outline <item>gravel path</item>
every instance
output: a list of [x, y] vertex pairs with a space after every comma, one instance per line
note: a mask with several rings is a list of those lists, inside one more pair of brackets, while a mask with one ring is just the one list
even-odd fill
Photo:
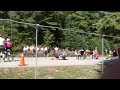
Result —
[[[24, 67], [35, 67], [37, 64], [37, 67], [44, 66], [70, 66], [85, 65], [94, 65], [99, 64], [105, 59], [102, 57], [96, 60], [94, 59], [79, 60], [76, 59], [76, 57], [67, 57], [68, 60], [52, 60], [51, 61], [52, 57], [39, 57], [38, 56], [37, 61], [36, 63], [36, 58], [34, 57], [25, 57], [24, 59], [26, 66]], [[0, 61], [0, 68], [5, 67], [22, 67], [18, 65], [20, 64], [20, 57], [15, 57], [14, 59], [16, 60], [11, 62], [6, 62]]]

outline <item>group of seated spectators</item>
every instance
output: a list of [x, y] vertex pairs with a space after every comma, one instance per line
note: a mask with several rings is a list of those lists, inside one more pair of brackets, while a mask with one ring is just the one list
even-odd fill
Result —
[[77, 49], [73, 51], [70, 51], [67, 49], [60, 48], [56, 46], [55, 47], [49, 46], [50, 47], [46, 46], [42, 46], [38, 45], [36, 50], [35, 46], [36, 47], [35, 45], [30, 45], [32, 46], [25, 46], [23, 47], [23, 51], [26, 56], [33, 55], [31, 56], [35, 56], [36, 52], [37, 49], [37, 52], [38, 56], [50, 57], [51, 56], [56, 58], [57, 59], [67, 59], [64, 57], [68, 56], [69, 57], [76, 56], [77, 59], [83, 59], [81, 58], [86, 59], [88, 57], [89, 57], [93, 58], [98, 59], [99, 55], [99, 52], [96, 50], [90, 51], [92, 50], [85, 50], [81, 48], [82, 49]]
[[38, 45], [37, 48], [36, 50], [36, 47], [37, 46], [33, 45], [27, 46], [27, 45], [23, 47], [23, 51], [26, 56], [31, 55], [33, 55], [34, 56], [36, 52], [37, 49], [37, 51], [38, 55], [43, 56], [49, 57], [48, 56], [48, 55], [51, 51], [55, 51], [58, 50], [58, 47], [52, 47], [42, 46]]
[[[47, 57], [52, 56], [53, 58], [53, 56], [57, 59], [65, 59], [65, 56], [66, 58], [68, 51], [70, 53], [68, 50], [62, 49], [58, 47], [55, 46], [55, 47], [48, 46], [50, 47], [44, 46], [37, 46], [37, 49], [35, 48], [36, 46], [34, 45], [30, 45], [32, 46], [25, 46], [23, 47], [23, 51], [25, 56], [29, 56], [30, 55], [35, 56], [36, 52], [36, 49], [37, 51], [38, 56], [42, 56]], [[69, 55], [69, 54], [68, 53], [68, 55]]]
[[98, 59], [100, 55], [97, 49], [93, 50], [90, 50], [86, 49], [88, 50], [81, 49], [77, 49], [76, 51], [75, 49], [75, 54], [77, 59], [85, 59], [89, 57], [90, 58], [94, 59]]
[[111, 59], [118, 56], [118, 54], [117, 50], [113, 49], [115, 50], [109, 50], [109, 52], [106, 58], [107, 59]]
[[[88, 58], [97, 59], [99, 58], [100, 54], [97, 49], [96, 47], [94, 50], [87, 50], [89, 49], [86, 50], [81, 48], [79, 49], [73, 50], [75, 51], [70, 51], [67, 49], [60, 48], [56, 46], [55, 47], [49, 46], [50, 47], [46, 46], [42, 46], [38, 45], [36, 50], [36, 46], [34, 45], [30, 45], [32, 46], [25, 46], [23, 47], [23, 51], [26, 56], [33, 55], [31, 56], [35, 56], [36, 52], [37, 49], [37, 52], [38, 56], [51, 57], [55, 57], [55, 59], [61, 59], [59, 60], [64, 59], [65, 61], [66, 57], [66, 56], [71, 57], [73, 56], [74, 57], [75, 55], [76, 59], [84, 59]], [[108, 59], [112, 57], [117, 56], [117, 51], [115, 50], [111, 51], [110, 49], [108, 56], [107, 54], [107, 58], [105, 59]], [[53, 61], [53, 58], [52, 59]]]
[[[66, 59], [67, 55], [67, 51], [66, 53], [65, 49], [60, 49], [57, 51], [55, 51], [54, 55], [55, 59], [60, 60], [68, 60]], [[53, 61], [53, 58], [52, 59]]]

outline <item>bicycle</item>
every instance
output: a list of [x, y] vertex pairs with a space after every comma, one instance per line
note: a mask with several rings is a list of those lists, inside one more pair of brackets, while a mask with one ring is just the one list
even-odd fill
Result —
[[12, 52], [11, 49], [8, 49], [4, 51], [4, 56], [3, 59], [5, 63], [7, 58], [7, 61], [12, 62], [10, 61], [14, 61], [14, 59], [11, 52]]

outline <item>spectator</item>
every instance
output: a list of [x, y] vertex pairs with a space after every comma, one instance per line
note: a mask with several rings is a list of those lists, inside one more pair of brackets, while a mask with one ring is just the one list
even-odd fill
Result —
[[4, 51], [4, 44], [5, 40], [2, 36], [2, 34], [0, 34], [0, 57], [3, 57], [4, 53], [3, 55]]
[[42, 48], [39, 50], [44, 51], [44, 47], [40, 47]]
[[37, 47], [37, 51], [39, 51], [40, 50], [38, 46]]
[[80, 55], [80, 60], [81, 58], [85, 59], [84, 55], [86, 54], [84, 54], [85, 50], [84, 49], [80, 49], [79, 51]]
[[105, 59], [111, 59], [113, 55], [112, 49], [111, 51], [110, 49], [108, 57]]
[[118, 55], [116, 50], [113, 50], [113, 57], [119, 56]]
[[97, 49], [96, 48], [93, 52], [93, 59], [98, 59], [100, 54], [99, 53]]
[[54, 47], [55, 54], [58, 53], [59, 48], [58, 47]]
[[41, 56], [44, 56], [44, 46], [41, 46], [40, 50]]
[[78, 58], [78, 51], [76, 50], [74, 51], [76, 58], [77, 60]]
[[30, 46], [30, 50], [32, 53], [33, 56], [35, 54], [34, 49], [35, 51], [35, 47], [32, 45]]
[[97, 49], [95, 51], [95, 59], [98, 59], [100, 54], [99, 53]]
[[120, 46], [119, 45], [117, 49], [119, 60], [120, 58]]
[[24, 46], [23, 49], [24, 54], [27, 54], [27, 46]]
[[44, 49], [45, 56], [48, 57], [48, 48], [47, 45]]
[[60, 56], [59, 54], [59, 60], [66, 60], [66, 58], [67, 54], [65, 50], [63, 49], [61, 52]]
[[4, 44], [5, 46], [5, 51], [7, 51], [9, 49], [11, 52], [12, 45], [12, 41], [8, 38], [7, 38]]
[[55, 51], [59, 51], [57, 50], [60, 48], [56, 47], [54, 49]]

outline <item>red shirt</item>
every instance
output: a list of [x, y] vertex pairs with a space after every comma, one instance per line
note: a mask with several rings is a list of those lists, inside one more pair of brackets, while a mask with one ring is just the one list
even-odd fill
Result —
[[117, 51], [120, 52], [120, 47], [119, 48], [118, 46]]

